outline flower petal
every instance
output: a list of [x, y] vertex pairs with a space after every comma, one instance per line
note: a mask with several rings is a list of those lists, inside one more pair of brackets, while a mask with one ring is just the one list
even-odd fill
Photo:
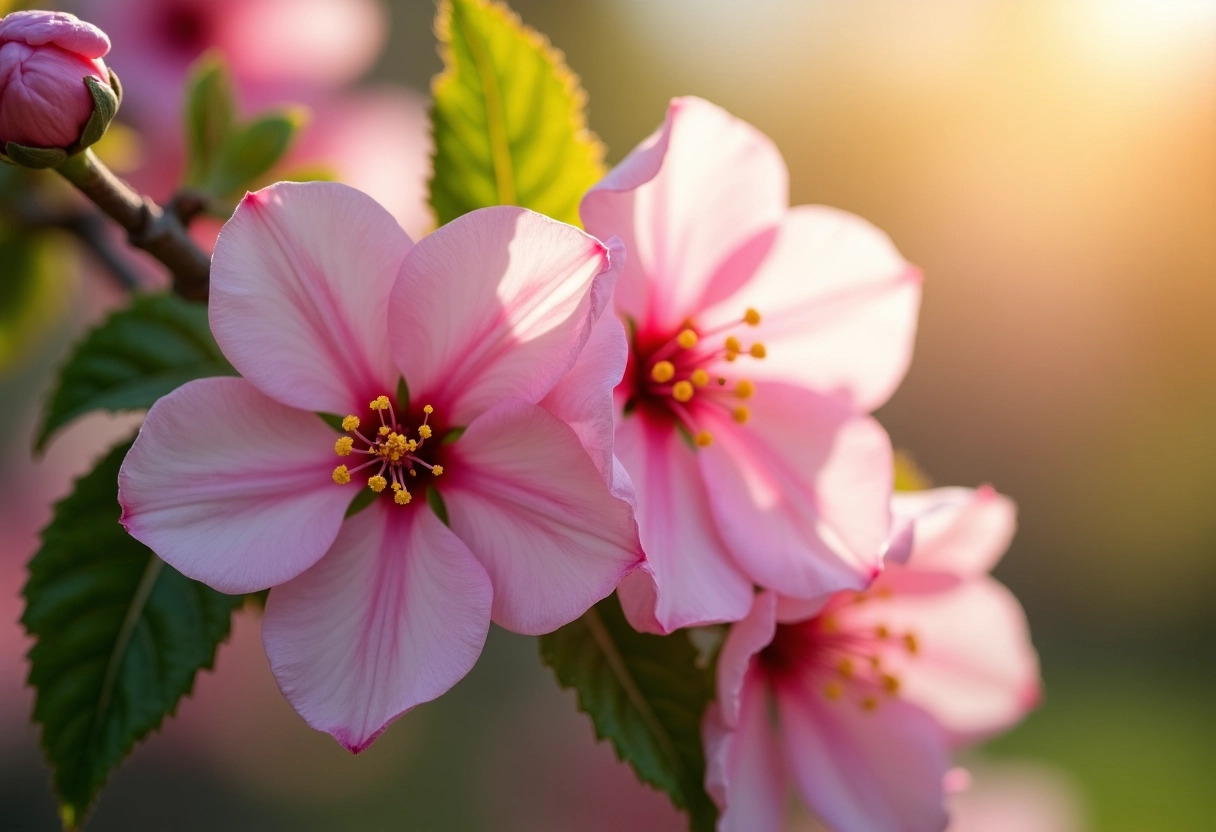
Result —
[[625, 613], [635, 628], [668, 633], [683, 627], [743, 619], [753, 603], [753, 588], [715, 528], [712, 509], [695, 455], [670, 425], [653, 422], [642, 410], [619, 421], [615, 449], [637, 493], [637, 522], [650, 571], [633, 575], [622, 585], [620, 593]]
[[404, 260], [390, 306], [392, 350], [413, 394], [445, 408], [444, 417], [465, 426], [487, 409], [510, 397], [537, 403], [574, 364], [611, 295], [617, 269], [605, 246], [577, 229], [522, 208], [502, 206], [473, 211], [441, 227], [420, 241]]
[[714, 437], [713, 445], [697, 453], [717, 524], [741, 569], [757, 583], [791, 597], [814, 598], [843, 589], [863, 589], [878, 571], [890, 524], [889, 503], [892, 485], [892, 454], [888, 438], [878, 423], [836, 400], [797, 387], [761, 381], [750, 404], [751, 420], [745, 425], [735, 425], [729, 414], [716, 407], [703, 407], [696, 416]]
[[703, 736], [707, 760], [706, 788], [721, 810], [716, 832], [780, 832], [786, 828], [786, 813], [789, 776], [769, 714], [769, 695], [758, 674], [752, 673], [742, 684], [737, 728], [731, 729], [726, 726], [717, 707], [712, 705], [703, 722]]
[[947, 823], [942, 782], [951, 765], [944, 736], [929, 715], [899, 698], [883, 698], [875, 709], [866, 710], [849, 695], [833, 701], [814, 688], [813, 678], [777, 687], [777, 705], [785, 756], [797, 788], [810, 808], [835, 832], [942, 832]]
[[388, 212], [363, 193], [341, 184], [321, 182], [297, 183], [282, 182], [246, 196], [217, 238], [211, 272], [210, 321], [218, 343], [239, 372], [269, 397], [298, 408], [345, 415], [381, 394], [395, 392], [399, 375], [388, 349], [387, 301], [401, 262], [412, 243]]
[[777, 599], [773, 592], [762, 592], [755, 597], [755, 602], [747, 617], [732, 625], [719, 651], [716, 670], [717, 682], [717, 700], [723, 722], [733, 728], [738, 722], [740, 710], [740, 699], [745, 679], [753, 657], [772, 642], [776, 629]]
[[490, 575], [494, 590], [493, 621], [506, 629], [525, 634], [547, 633], [577, 618], [591, 606], [611, 593], [624, 576], [643, 560], [630, 504], [613, 496], [573, 430], [539, 406], [518, 400], [506, 402], [477, 418], [452, 448], [453, 459], [442, 490], [453, 530], [478, 557]]
[[917, 492], [901, 492], [893, 497], [893, 507], [896, 527], [912, 524], [912, 549], [907, 561], [914, 570], [923, 572], [936, 571], [966, 575], [985, 574], [992, 569], [1008, 549], [1016, 529], [1016, 507], [1012, 500], [987, 486], [976, 489], [949, 487]]
[[274, 675], [285, 697], [310, 726], [333, 735], [345, 748], [356, 753], [367, 747], [391, 721], [418, 704], [437, 698], [462, 678], [476, 662], [488, 632], [492, 592], [488, 576], [469, 550], [426, 506], [399, 507], [380, 499], [377, 504], [347, 520], [329, 553], [306, 573], [270, 592], [262, 635]]
[[[613, 452], [614, 446], [614, 411], [613, 390], [623, 377], [628, 357], [628, 347], [623, 326], [618, 318], [610, 312], [602, 315], [592, 328], [589, 338], [574, 365], [540, 402], [541, 406], [573, 429], [600, 472], [612, 487], [614, 476]], [[632, 500], [632, 488], [626, 476], [621, 484], [624, 488], [623, 498], [627, 493]]]
[[697, 318], [701, 326], [710, 327], [737, 321], [748, 307], [761, 312], [760, 325], [748, 333], [767, 346], [766, 360], [748, 364], [749, 377], [787, 382], [841, 398], [868, 412], [884, 403], [903, 379], [912, 355], [921, 290], [920, 271], [906, 263], [885, 234], [858, 216], [829, 207], [805, 206], [792, 208], [782, 221], [775, 242], [756, 271], [740, 290]]
[[240, 378], [210, 378], [191, 381], [159, 400], [150, 411], [119, 473], [119, 500], [123, 511], [121, 521], [128, 531], [179, 571], [220, 591], [234, 594], [260, 590], [290, 580], [314, 564], [333, 543], [354, 492], [337, 487], [331, 479], [336, 432], [312, 413], [283, 407]]
[[584, 197], [580, 211], [586, 229], [600, 238], [620, 237], [629, 253], [617, 295], [617, 309], [649, 327], [673, 329], [724, 291], [718, 288], [721, 268], [736, 252], [779, 221], [788, 204], [788, 173], [780, 154], [769, 139], [753, 127], [704, 100], [690, 97], [672, 100], [663, 126], [629, 155]]
[[938, 592], [902, 592], [902, 579], [919, 575], [914, 569], [892, 566], [873, 584], [868, 603], [842, 608], [837, 614], [842, 630], [872, 632], [880, 624], [895, 633], [913, 633], [917, 647], [915, 654], [899, 648], [883, 651], [884, 671], [899, 677], [901, 695], [922, 707], [950, 732], [955, 744], [974, 742], [1012, 726], [1040, 701], [1039, 663], [1030, 639], [1026, 618], [1015, 597], [1003, 586], [989, 576], [979, 576]]

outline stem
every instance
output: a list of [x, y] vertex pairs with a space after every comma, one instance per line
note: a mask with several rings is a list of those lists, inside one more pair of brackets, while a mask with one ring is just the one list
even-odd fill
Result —
[[178, 294], [191, 300], [206, 300], [209, 286], [210, 257], [192, 241], [176, 212], [167, 212], [151, 199], [136, 192], [124, 181], [112, 173], [93, 153], [90, 148], [68, 159], [56, 168], [59, 172], [127, 231], [130, 243], [154, 256], [168, 268], [173, 277], [173, 289]]

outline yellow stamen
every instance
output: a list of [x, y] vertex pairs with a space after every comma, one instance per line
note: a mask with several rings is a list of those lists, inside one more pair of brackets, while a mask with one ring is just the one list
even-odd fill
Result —
[[761, 318], [760, 314], [755, 308], [748, 308], [745, 312], [743, 320], [747, 325], [754, 326], [759, 325]]
[[696, 345], [698, 338], [696, 332], [691, 329], [684, 329], [679, 334], [676, 339], [679, 346], [684, 349], [689, 349]]
[[854, 670], [854, 665], [852, 660], [848, 657], [842, 657], [836, 668], [839, 675], [847, 680], [852, 677]]
[[429, 415], [429, 414], [433, 413], [433, 408], [430, 404], [426, 404], [423, 409], [424, 413]]
[[860, 703], [862, 709], [867, 712], [873, 712], [878, 706], [878, 700], [872, 696], [867, 696]]
[[881, 680], [883, 689], [890, 695], [895, 695], [898, 693], [900, 686], [899, 678], [889, 674], [883, 674]]
[[665, 383], [671, 380], [675, 374], [675, 369], [673, 363], [665, 360], [657, 362], [652, 368], [651, 373], [652, 379], [658, 383]]
[[697, 368], [690, 374], [690, 379], [695, 387], [704, 387], [709, 383], [710, 379], [708, 372], [705, 369]]
[[890, 637], [890, 629], [885, 625], [879, 624], [875, 629], [875, 636], [880, 640], [884, 640]]
[[391, 432], [391, 428], [385, 426], [379, 427], [379, 435], [384, 436], [388, 436]]
[[711, 445], [713, 440], [711, 434], [707, 431], [702, 430], [698, 432], [694, 437], [695, 444], [700, 447], [707, 447]]
[[418, 427], [418, 432], [419, 436], [423, 439], [427, 439], [432, 436], [432, 432], [431, 428], [427, 425], [423, 424]]
[[394, 497], [394, 502], [399, 505], [406, 505], [411, 501], [412, 495], [406, 490], [403, 488], [395, 492]]
[[351, 453], [353, 445], [353, 438], [349, 436], [344, 436], [337, 439], [334, 446], [335, 452], [340, 456], [347, 456]]
[[916, 636], [912, 633], [906, 633], [903, 638], [904, 644], [909, 653], [914, 655], [918, 653], [919, 649], [919, 645]]
[[741, 406], [734, 409], [732, 413], [735, 422], [742, 424], [747, 422], [750, 417], [750, 410], [746, 407]]
[[387, 486], [387, 481], [382, 475], [374, 475], [368, 479], [367, 483], [369, 488], [374, 492], [379, 493], [383, 491]]
[[751, 345], [749, 352], [751, 356], [757, 359], [762, 359], [766, 357], [766, 347], [761, 343], [758, 342]]
[[735, 394], [738, 398], [746, 400], [753, 396], [755, 389], [754, 384], [750, 381], [745, 379], [737, 382], [735, 390]]
[[431, 473], [435, 476], [439, 476], [443, 474], [444, 470], [443, 466], [439, 465], [434, 465], [431, 470]]
[[358, 429], [361, 423], [359, 418], [353, 415], [347, 415], [342, 421], [341, 426], [344, 431], [350, 432]]
[[417, 472], [415, 469], [411, 468], [410, 470], [409, 468], [409, 474], [412, 478], [417, 476]]
[[728, 336], [725, 340], [725, 348], [728, 353], [738, 353], [742, 351], [742, 346], [740, 341], [734, 336]]
[[344, 465], [339, 465], [332, 471], [332, 478], [335, 483], [342, 485], [344, 485], [350, 482], [351, 478], [348, 468]]
[[380, 411], [388, 409], [390, 405], [388, 397], [384, 395], [379, 396], [369, 404], [370, 409]]
[[403, 486], [399, 483], [393, 482], [391, 487], [394, 492], [398, 492], [403, 490]]
[[838, 682], [834, 680], [828, 682], [824, 688], [824, 693], [827, 698], [831, 700], [839, 700], [844, 693], [843, 686]]
[[687, 380], [681, 380], [673, 385], [671, 393], [673, 397], [679, 402], [684, 403], [689, 401], [694, 396], [694, 389], [692, 383]]

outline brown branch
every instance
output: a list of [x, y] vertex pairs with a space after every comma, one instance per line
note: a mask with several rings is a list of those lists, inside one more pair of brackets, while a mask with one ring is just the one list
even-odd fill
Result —
[[208, 294], [210, 259], [190, 238], [180, 216], [190, 216], [189, 208], [174, 206], [175, 210], [166, 211], [151, 199], [134, 191], [131, 186], [111, 172], [90, 150], [86, 149], [55, 168], [109, 216], [127, 230], [129, 243], [153, 255], [168, 268], [172, 275], [174, 292], [192, 300], [206, 300]]

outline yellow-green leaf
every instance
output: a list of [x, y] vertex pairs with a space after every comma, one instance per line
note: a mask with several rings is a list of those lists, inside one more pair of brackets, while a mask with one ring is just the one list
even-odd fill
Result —
[[505, 5], [487, 0], [442, 0], [435, 24], [445, 68], [433, 83], [432, 123], [435, 145], [434, 171], [430, 186], [431, 204], [441, 225], [476, 208], [502, 204], [520, 205], [572, 224], [578, 224], [578, 206], [583, 194], [603, 176], [603, 145], [587, 127], [584, 108], [587, 97], [561, 55], [544, 36], [525, 26]]

